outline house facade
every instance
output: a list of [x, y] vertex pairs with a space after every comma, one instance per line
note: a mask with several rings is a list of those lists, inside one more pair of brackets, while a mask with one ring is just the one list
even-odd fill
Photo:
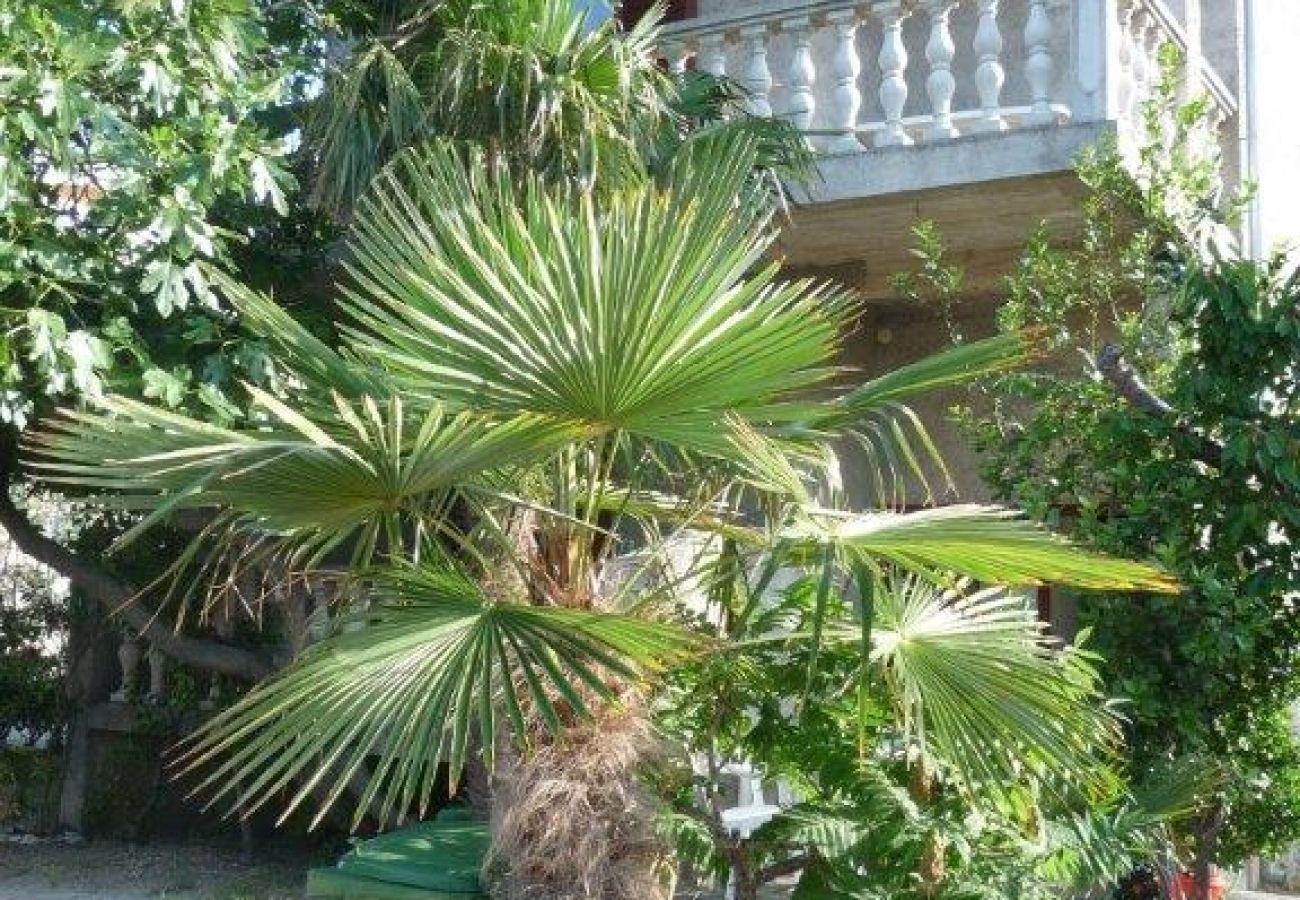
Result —
[[[1179, 90], [1182, 99], [1207, 98], [1206, 140], [1216, 143], [1223, 163], [1219, 175], [1229, 192], [1251, 183], [1257, 194], [1237, 235], [1244, 250], [1257, 256], [1300, 236], [1300, 126], [1294, 125], [1290, 55], [1300, 44], [1300, 3], [1295, 0], [749, 0], [682, 0], [672, 5], [661, 48], [666, 66], [679, 71], [689, 67], [729, 76], [745, 86], [754, 115], [783, 117], [805, 132], [818, 155], [818, 177], [793, 209], [778, 246], [788, 266], [799, 273], [827, 276], [856, 288], [868, 303], [860, 328], [849, 342], [848, 361], [874, 375], [946, 346], [948, 333], [934, 313], [893, 297], [889, 276], [915, 268], [911, 229], [919, 221], [934, 221], [967, 281], [960, 327], [968, 337], [992, 333], [1001, 279], [1011, 272], [1028, 236], [1043, 223], [1057, 241], [1077, 236], [1083, 186], [1073, 168], [1081, 151], [1111, 137], [1130, 160], [1146, 140], [1142, 110], [1155, 88], [1161, 47], [1172, 44], [1183, 59]], [[955, 474], [962, 499], [985, 499], [972, 454], [943, 413], [955, 398], [938, 395], [919, 409]], [[1300, 886], [1299, 851], [1290, 858], [1251, 866], [1249, 885]], [[1073, 634], [1073, 604], [1040, 597], [1040, 610], [1062, 634]]]
[[[1300, 2], [1293, 0], [723, 0], [671, 0], [661, 48], [666, 66], [679, 71], [691, 67], [731, 77], [748, 89], [753, 114], [785, 118], [806, 133], [818, 155], [817, 178], [794, 209], [777, 248], [792, 271], [829, 277], [857, 288], [870, 305], [849, 350], [850, 362], [874, 374], [943, 347], [947, 336], [932, 314], [894, 298], [889, 276], [914, 268], [912, 227], [933, 220], [966, 277], [963, 330], [969, 337], [991, 332], [1001, 281], [1012, 270], [1028, 236], [1044, 222], [1055, 239], [1068, 242], [1078, 231], [1082, 185], [1073, 168], [1081, 151], [1113, 135], [1127, 157], [1145, 143], [1142, 108], [1155, 89], [1161, 47], [1172, 45], [1184, 60], [1179, 87], [1181, 98], [1206, 97], [1208, 135], [1223, 157], [1220, 177], [1228, 191], [1254, 184], [1257, 194], [1238, 236], [1247, 252], [1261, 255], [1280, 242], [1300, 237], [1300, 124], [1291, 107], [1290, 55], [1300, 43]], [[983, 495], [964, 441], [941, 420], [951, 398], [939, 396], [927, 411], [967, 499]], [[650, 0], [624, 0], [623, 16], [638, 15]]]
[[[894, 298], [889, 276], [915, 268], [913, 225], [932, 220], [966, 277], [961, 327], [968, 337], [990, 333], [1002, 278], [1012, 270], [1028, 236], [1044, 222], [1055, 239], [1067, 241], [1078, 231], [1082, 187], [1074, 166], [1081, 151], [1113, 136], [1124, 153], [1133, 155], [1144, 140], [1142, 107], [1155, 88], [1160, 47], [1173, 44], [1185, 61], [1179, 92], [1186, 98], [1203, 95], [1209, 100], [1207, 126], [1223, 157], [1221, 177], [1230, 190], [1250, 177], [1247, 41], [1248, 3], [1233, 0], [772, 0], [698, 0], [676, 4], [663, 31], [662, 57], [673, 70], [692, 67], [734, 78], [747, 89], [752, 113], [785, 118], [805, 132], [818, 155], [817, 177], [796, 205], [777, 248], [792, 271], [832, 278], [856, 288], [869, 303], [860, 330], [849, 343], [849, 362], [873, 375], [943, 347], [948, 335], [933, 313]], [[966, 445], [942, 415], [953, 398], [937, 396], [923, 410], [967, 500], [984, 496]]]

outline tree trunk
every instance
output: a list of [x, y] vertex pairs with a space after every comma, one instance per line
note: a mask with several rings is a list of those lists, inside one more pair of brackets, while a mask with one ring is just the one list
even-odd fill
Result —
[[1193, 870], [1195, 900], [1211, 900], [1211, 873], [1213, 860], [1217, 851], [1217, 839], [1223, 825], [1224, 811], [1223, 805], [1216, 801], [1212, 808], [1198, 822], [1195, 835], [1195, 856]]
[[[926, 835], [924, 848], [917, 873], [919, 894], [927, 898], [937, 896], [942, 890], [946, 875], [946, 861], [947, 845], [942, 834], [936, 830], [932, 830]], [[927, 810], [933, 803], [935, 785], [934, 776], [923, 756], [913, 764], [910, 771], [908, 788], [911, 799], [923, 810]]]
[[653, 823], [657, 802], [639, 781], [642, 768], [659, 750], [649, 724], [640, 709], [606, 708], [592, 722], [573, 725], [557, 739], [538, 733], [536, 746], [527, 754], [499, 753], [492, 802], [493, 850], [487, 866], [487, 879], [493, 896], [499, 900], [669, 900], [672, 888], [671, 852], [656, 836]]
[[759, 873], [754, 870], [748, 854], [742, 852], [733, 859], [733, 871], [735, 894], [735, 900], [758, 900], [758, 892], [762, 884]]
[[22, 552], [64, 576], [87, 597], [102, 605], [109, 614], [121, 617], [145, 639], [169, 657], [185, 665], [201, 670], [215, 672], [246, 682], [257, 682], [276, 670], [270, 661], [245, 649], [215, 641], [192, 638], [179, 634], [159, 620], [158, 616], [138, 603], [135, 589], [123, 584], [95, 565], [43, 534], [9, 496], [7, 480], [0, 471], [0, 525]]

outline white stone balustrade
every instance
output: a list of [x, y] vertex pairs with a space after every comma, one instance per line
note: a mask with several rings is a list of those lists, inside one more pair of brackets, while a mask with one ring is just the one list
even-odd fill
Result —
[[[950, 141], [967, 135], [1059, 127], [1075, 122], [1115, 122], [1120, 129], [1135, 127], [1159, 77], [1158, 53], [1164, 44], [1193, 48], [1163, 0], [778, 0], [714, 0], [703, 5], [706, 14], [665, 26], [662, 52], [666, 67], [678, 72], [693, 68], [733, 78], [747, 91], [746, 109], [754, 115], [780, 117], [807, 134], [815, 149], [830, 155]], [[1192, 60], [1190, 84], [1207, 93], [1224, 134], [1235, 125], [1236, 103], [1221, 81], [1201, 60]]]
[[121, 670], [121, 681], [118, 688], [109, 696], [112, 702], [125, 702], [135, 696], [139, 665], [145, 652], [138, 638], [133, 632], [127, 631], [117, 649], [117, 654]]
[[[1185, 63], [1172, 74], [1175, 80], [1173, 95], [1176, 103], [1184, 103], [1196, 96], [1204, 97], [1207, 111], [1199, 133], [1192, 135], [1193, 143], [1200, 143], [1200, 152], [1228, 149], [1233, 137], [1238, 103], [1215, 72], [1195, 57], [1197, 43], [1190, 40], [1176, 18], [1161, 0], [1117, 0], [1119, 26], [1116, 76], [1118, 85], [1116, 117], [1120, 125], [1121, 148], [1130, 153], [1143, 143], [1170, 139], [1176, 126], [1174, 110], [1165, 105], [1158, 107], [1154, 121], [1147, 121], [1147, 103], [1157, 92], [1163, 76], [1161, 57], [1164, 47], [1173, 47]], [[1148, 125], [1156, 129], [1157, 135], [1147, 134]]]

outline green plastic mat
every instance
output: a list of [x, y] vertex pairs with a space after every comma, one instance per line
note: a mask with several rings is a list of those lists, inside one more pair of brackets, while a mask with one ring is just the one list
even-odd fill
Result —
[[463, 811], [448, 808], [433, 821], [416, 824], [360, 843], [340, 859], [336, 868], [311, 870], [307, 891], [310, 897], [349, 898], [372, 897], [381, 900], [421, 897], [427, 900], [469, 900], [482, 897], [479, 874], [489, 843], [487, 824], [471, 820]]
[[319, 900], [472, 900], [487, 897], [483, 894], [451, 893], [388, 883], [371, 878], [354, 876], [336, 868], [320, 868], [309, 870], [305, 896]]

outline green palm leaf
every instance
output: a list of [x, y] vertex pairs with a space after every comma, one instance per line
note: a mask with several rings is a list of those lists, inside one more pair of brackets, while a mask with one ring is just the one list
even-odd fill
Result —
[[703, 145], [679, 160], [680, 171], [669, 190], [636, 184], [600, 201], [587, 192], [548, 187], [534, 177], [517, 178], [472, 156], [469, 165], [446, 147], [405, 155], [359, 211], [350, 270], [357, 285], [345, 307], [357, 325], [348, 334], [355, 351], [388, 367], [404, 392], [498, 415], [535, 413], [578, 422], [601, 431], [619, 430], [644, 439], [735, 456], [725, 420], [733, 415], [763, 427], [809, 420], [815, 408], [799, 394], [827, 379], [848, 310], [845, 295], [805, 282], [777, 282], [775, 265], [758, 265], [771, 240], [769, 200], [748, 181], [754, 154], [753, 143], [740, 138]]
[[360, 48], [343, 68], [332, 75], [310, 121], [311, 145], [317, 150], [319, 171], [313, 185], [312, 199], [318, 206], [345, 215], [388, 159], [399, 150], [419, 140], [427, 133], [424, 99], [405, 61], [388, 44], [375, 40]]
[[1035, 331], [1008, 333], [968, 343], [927, 357], [917, 362], [899, 367], [855, 387], [838, 398], [823, 425], [848, 421], [923, 393], [952, 385], [970, 383], [981, 378], [1014, 370], [1025, 365], [1037, 356], [1041, 337]]
[[429, 497], [469, 488], [489, 471], [514, 463], [540, 459], [583, 435], [576, 427], [525, 415], [500, 423], [466, 412], [451, 415], [438, 408], [413, 413], [400, 399], [348, 401], [335, 395], [328, 417], [319, 423], [271, 396], [251, 388], [255, 401], [272, 419], [267, 428], [242, 431], [221, 428], [124, 398], [108, 398], [99, 412], [71, 412], [31, 440], [41, 457], [33, 465], [47, 472], [46, 481], [114, 492], [118, 504], [153, 512], [125, 537], [133, 537], [162, 517], [184, 508], [216, 508], [247, 534], [278, 535], [294, 545], [312, 547], [314, 564], [323, 552], [351, 539], [372, 548], [383, 534], [399, 535], [401, 516], [424, 513]]
[[308, 404], [324, 401], [327, 407], [333, 407], [330, 395], [336, 393], [352, 399], [368, 396], [378, 398], [391, 396], [392, 390], [382, 372], [364, 367], [358, 360], [343, 355], [311, 332], [271, 298], [240, 283], [213, 265], [203, 269], [210, 283], [220, 291], [237, 312], [244, 327], [264, 341], [272, 352], [277, 365], [291, 373], [293, 380], [302, 381], [310, 389], [297, 394], [294, 401]]
[[979, 505], [954, 505], [908, 513], [828, 514], [814, 516], [787, 531], [787, 537], [811, 554], [820, 546], [833, 545], [860, 559], [885, 561], [913, 571], [958, 573], [985, 583], [1007, 585], [1062, 585], [1098, 590], [1140, 590], [1176, 594], [1180, 585], [1164, 571], [1143, 563], [1121, 560], [1084, 550], [1028, 520], [1016, 511]]
[[668, 108], [676, 93], [672, 80], [657, 66], [657, 16], [651, 16], [624, 33], [613, 20], [589, 28], [579, 4], [549, 0], [440, 0], [419, 5], [410, 19], [364, 40], [331, 78], [313, 113], [310, 145], [319, 149], [313, 198], [323, 206], [345, 216], [377, 174], [398, 152], [436, 138], [492, 146], [499, 158], [516, 170], [532, 169], [554, 179], [568, 176], [641, 179], [645, 174], [639, 150], [643, 132], [657, 133], [673, 124]]
[[939, 389], [973, 383], [982, 378], [1020, 368], [1037, 356], [1038, 334], [1028, 331], [987, 338], [934, 354], [860, 384], [831, 401], [814, 424], [816, 428], [842, 430], [863, 453], [859, 463], [864, 467], [879, 504], [905, 505], [906, 486], [909, 479], [923, 490], [928, 501], [933, 499], [933, 474], [952, 489], [952, 477], [924, 422], [905, 402], [919, 395]]
[[643, 126], [665, 118], [673, 84], [656, 63], [657, 16], [645, 19], [624, 33], [613, 20], [589, 28], [578, 4], [539, 0], [505, 0], [495, 3], [472, 3], [468, 14], [454, 10], [446, 18], [452, 22], [428, 57], [416, 65], [416, 76], [427, 99], [428, 128], [433, 135], [495, 146], [521, 169], [591, 177], [599, 168], [612, 169], [616, 175], [642, 171], [635, 139]]
[[[969, 781], [987, 781], [990, 788], [1018, 783], [1026, 774], [1041, 766], [1057, 780], [1091, 787], [1105, 775], [1097, 763], [1118, 738], [1118, 719], [1101, 704], [1095, 676], [1075, 654], [1057, 654], [1023, 599], [995, 588], [968, 594], [942, 590], [915, 576], [886, 581], [876, 593], [872, 662], [882, 669], [889, 692], [898, 706], [905, 732], [936, 758], [952, 766]], [[857, 629], [845, 629], [840, 639], [857, 641]]]
[[588, 714], [588, 697], [616, 700], [618, 683], [636, 680], [693, 650], [695, 639], [673, 627], [617, 615], [583, 610], [539, 607], [491, 599], [476, 583], [457, 571], [427, 567], [398, 569], [372, 578], [377, 608], [364, 616], [359, 630], [345, 632], [314, 647], [297, 662], [209, 722], [189, 740], [183, 763], [187, 771], [220, 757], [195, 790], [213, 790], [212, 803], [225, 799], [246, 815], [292, 787], [285, 815], [298, 807], [322, 784], [329, 786], [317, 823], [359, 772], [370, 777], [356, 814], [358, 822], [368, 809], [384, 820], [428, 807], [440, 763], [447, 762], [455, 780], [475, 738], [489, 764], [502, 725], [522, 739], [536, 722], [553, 731]]

